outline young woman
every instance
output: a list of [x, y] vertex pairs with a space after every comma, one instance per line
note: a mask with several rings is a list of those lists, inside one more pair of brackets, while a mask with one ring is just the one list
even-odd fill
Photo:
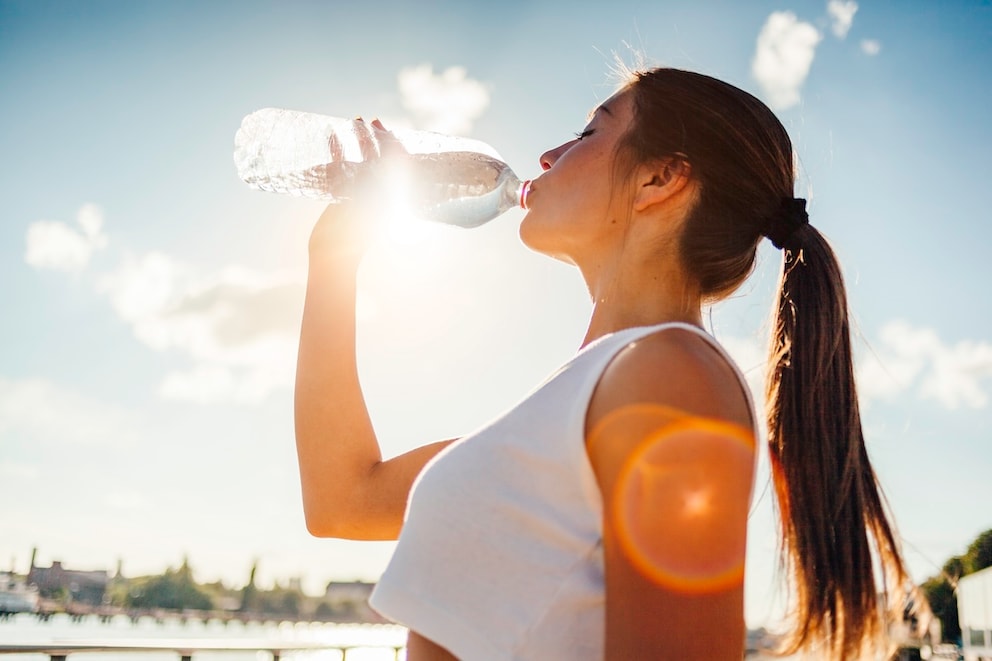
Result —
[[741, 659], [744, 639], [743, 572], [747, 515], [754, 470], [756, 419], [743, 376], [724, 351], [701, 327], [701, 306], [732, 293], [750, 274], [763, 236], [783, 250], [783, 269], [773, 332], [766, 404], [769, 445], [781, 523], [783, 555], [795, 592], [793, 650], [812, 649], [819, 658], [854, 658], [870, 649], [883, 629], [873, 556], [896, 587], [906, 576], [863, 443], [852, 369], [846, 301], [839, 268], [825, 240], [808, 222], [804, 200], [793, 199], [793, 153], [789, 137], [772, 112], [750, 94], [708, 76], [671, 69], [641, 71], [596, 110], [578, 137], [540, 156], [543, 174], [532, 183], [520, 235], [528, 247], [577, 266], [595, 303], [584, 342], [577, 355], [509, 413], [470, 437], [428, 445], [383, 461], [355, 369], [355, 277], [364, 248], [362, 215], [376, 213], [368, 202], [329, 206], [311, 235], [310, 272], [300, 345], [296, 395], [297, 441], [307, 524], [313, 535], [400, 541], [371, 601], [375, 609], [410, 628], [409, 659]]

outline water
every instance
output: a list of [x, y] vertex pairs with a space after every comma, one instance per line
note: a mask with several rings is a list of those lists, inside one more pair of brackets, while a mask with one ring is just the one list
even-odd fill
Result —
[[[394, 657], [392, 646], [404, 645], [407, 629], [393, 625], [360, 625], [323, 623], [273, 624], [231, 622], [226, 625], [218, 621], [203, 622], [189, 619], [184, 625], [179, 619], [167, 619], [160, 623], [146, 616], [135, 623], [125, 616], [118, 616], [106, 623], [94, 616], [86, 617], [79, 621], [71, 621], [66, 615], [56, 615], [46, 622], [40, 621], [32, 614], [20, 614], [8, 619], [0, 619], [0, 645], [18, 643], [47, 644], [59, 641], [125, 641], [129, 639], [205, 639], [230, 641], [263, 639], [285, 642], [317, 642], [343, 645], [370, 646], [364, 649], [350, 649], [347, 654], [347, 661], [392, 661]], [[172, 652], [126, 653], [90, 653], [70, 655], [70, 659], [85, 661], [126, 661], [133, 658], [142, 661], [178, 661], [179, 655]], [[194, 654], [193, 661], [266, 661], [271, 658], [269, 652], [203, 652]], [[341, 652], [333, 650], [287, 652], [282, 655], [283, 660], [310, 661], [336, 661], [341, 658]], [[4, 661], [47, 661], [47, 655], [29, 654], [0, 655]], [[400, 660], [406, 656], [401, 651]]]
[[[94, 617], [88, 617], [76, 622], [63, 615], [55, 615], [46, 623], [29, 614], [21, 614], [8, 619], [0, 619], [0, 643], [50, 643], [62, 640], [102, 640], [125, 641], [129, 639], [181, 639], [314, 641], [345, 645], [369, 645], [364, 649], [352, 649], [347, 652], [347, 661], [394, 661], [394, 651], [388, 647], [405, 644], [407, 629], [394, 625], [360, 625], [319, 623], [283, 624], [268, 624], [231, 622], [226, 625], [216, 621], [205, 623], [192, 619], [183, 624], [177, 619], [168, 619], [160, 624], [146, 617], [133, 624], [126, 616], [117, 616], [107, 624]], [[178, 661], [179, 655], [172, 652], [151, 652], [138, 654], [129, 653], [90, 653], [70, 655], [69, 659], [79, 661]], [[193, 661], [270, 661], [270, 653], [260, 652], [200, 652], [193, 655]], [[338, 661], [342, 656], [338, 650], [284, 653], [281, 658], [285, 661]], [[47, 661], [48, 656], [33, 654], [0, 655], [1, 661]], [[794, 661], [795, 657], [776, 657], [749, 653], [745, 661]], [[399, 658], [405, 661], [405, 652], [400, 652]]]
[[257, 170], [243, 173], [242, 177], [249, 186], [265, 191], [332, 201], [354, 197], [364, 176], [371, 176], [366, 181], [372, 184], [372, 188], [381, 187], [387, 195], [396, 193], [405, 198], [403, 202], [414, 213], [426, 219], [464, 227], [475, 227], [491, 220], [509, 209], [522, 204], [522, 183], [505, 163], [483, 154], [471, 152], [446, 152], [437, 154], [422, 154], [406, 156], [403, 161], [354, 163], [340, 162], [318, 165], [299, 171], [275, 171]]
[[525, 194], [522, 183], [505, 163], [482, 154], [466, 152], [451, 152], [421, 158], [410, 167], [411, 176], [410, 189], [414, 194], [416, 208], [424, 218], [462, 227], [473, 227], [483, 224], [516, 206], [524, 206]]
[[235, 137], [234, 159], [239, 176], [251, 187], [265, 191], [332, 201], [363, 195], [397, 196], [408, 210], [423, 218], [465, 227], [478, 226], [523, 203], [525, 199], [523, 185], [510, 168], [489, 145], [473, 139], [416, 131], [392, 133], [389, 141], [382, 141], [386, 133], [358, 121], [272, 108], [260, 110], [245, 117]]

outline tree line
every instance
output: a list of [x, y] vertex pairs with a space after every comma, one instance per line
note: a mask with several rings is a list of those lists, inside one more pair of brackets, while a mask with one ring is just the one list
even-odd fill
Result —
[[261, 589], [254, 583], [257, 566], [253, 566], [248, 583], [242, 588], [229, 588], [220, 581], [201, 584], [196, 581], [188, 562], [186, 558], [178, 568], [167, 568], [163, 574], [132, 578], [117, 578], [110, 580], [104, 602], [123, 609], [157, 609], [177, 611], [210, 611], [223, 610], [235, 612], [331, 621], [368, 621], [371, 614], [364, 599], [332, 597], [328, 594], [315, 597], [307, 596], [297, 584], [285, 586], [278, 584], [269, 589]]

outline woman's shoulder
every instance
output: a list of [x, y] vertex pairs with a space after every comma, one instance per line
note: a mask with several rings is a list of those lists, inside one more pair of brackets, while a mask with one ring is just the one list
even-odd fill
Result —
[[[733, 482], [745, 496], [753, 481], [756, 435], [751, 402], [742, 377], [723, 350], [699, 329], [667, 326], [646, 333], [623, 347], [603, 371], [589, 404], [585, 424], [586, 452], [602, 493], [613, 494], [621, 476], [631, 465], [631, 460], [663, 445], [670, 450], [683, 451], [705, 438], [704, 445], [693, 449], [690, 455], [732, 463], [727, 469], [735, 476]], [[692, 429], [690, 434], [668, 434], [679, 429]], [[707, 453], [707, 449], [722, 448], [718, 455]]]
[[704, 331], [686, 324], [660, 326], [645, 333], [619, 350], [604, 370], [594, 391], [587, 413], [587, 431], [617, 410], [633, 406], [656, 405], [691, 415], [729, 422], [748, 429], [753, 428], [753, 412], [739, 372], [729, 358]]

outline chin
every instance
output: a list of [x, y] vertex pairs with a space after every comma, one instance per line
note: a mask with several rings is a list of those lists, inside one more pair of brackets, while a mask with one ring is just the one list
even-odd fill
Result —
[[575, 264], [574, 260], [565, 252], [557, 239], [560, 235], [545, 228], [541, 228], [538, 223], [528, 221], [529, 213], [520, 224], [518, 233], [523, 244], [530, 249], [544, 255], [571, 265]]
[[533, 211], [529, 211], [522, 220], [519, 226], [518, 233], [521, 240], [525, 246], [539, 253], [548, 254], [552, 237], [549, 235], [548, 228], [543, 227], [536, 215]]

